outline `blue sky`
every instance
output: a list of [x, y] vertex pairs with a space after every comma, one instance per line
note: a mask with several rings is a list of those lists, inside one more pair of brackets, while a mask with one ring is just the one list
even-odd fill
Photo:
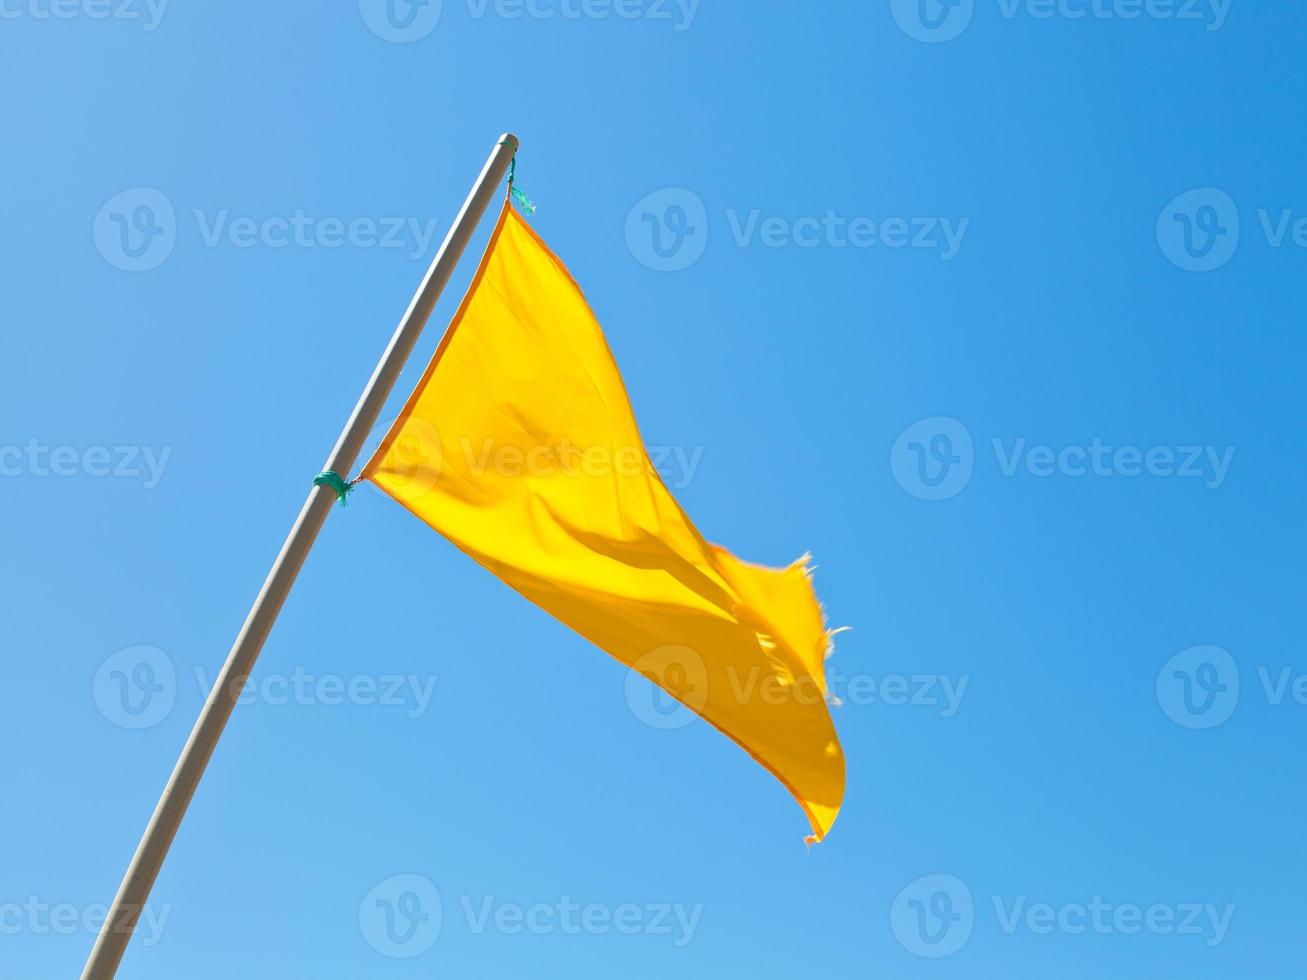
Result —
[[[1243, 0], [876, 0], [868, 4], [533, 0], [206, 5], [124, 0], [0, 1], [0, 101], [8, 135], [0, 200], [0, 503], [8, 679], [0, 689], [6, 802], [0, 810], [0, 976], [75, 976], [207, 689], [295, 514], [471, 180], [502, 130], [520, 135], [519, 183], [541, 206], [532, 224], [569, 265], [606, 328], [643, 428], [677, 495], [706, 535], [752, 560], [781, 565], [810, 550], [831, 623], [850, 626], [829, 666], [850, 777], [843, 815], [825, 844], [805, 849], [806, 820], [781, 787], [707, 725], [664, 713], [640, 681], [497, 582], [370, 487], [329, 520], [181, 831], [122, 972], [133, 977], [788, 977], [1289, 977], [1300, 950], [1307, 654], [1301, 632], [1305, 354], [1299, 284], [1307, 264], [1307, 199], [1301, 186], [1304, 10]], [[470, 254], [438, 308], [389, 410], [411, 388], [471, 274]]]

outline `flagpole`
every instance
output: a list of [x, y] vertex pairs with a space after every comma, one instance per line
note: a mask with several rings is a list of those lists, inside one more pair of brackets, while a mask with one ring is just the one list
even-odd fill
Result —
[[[313, 486], [235, 642], [171, 776], [128, 869], [82, 975], [82, 980], [112, 980], [171, 844], [250, 672], [293, 584], [337, 496], [328, 486]], [[325, 469], [347, 478], [396, 381], [453, 270], [510, 165], [519, 145], [516, 136], [505, 133], [495, 146], [427, 272], [328, 459]]]

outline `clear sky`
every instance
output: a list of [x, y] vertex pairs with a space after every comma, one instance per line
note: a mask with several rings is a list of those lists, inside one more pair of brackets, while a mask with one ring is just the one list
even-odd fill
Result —
[[[461, 199], [501, 131], [520, 135], [519, 183], [541, 206], [532, 222], [586, 289], [622, 368], [644, 433], [678, 497], [706, 535], [751, 560], [781, 565], [810, 550], [831, 625], [850, 625], [829, 665], [849, 771], [845, 809], [825, 844], [805, 849], [806, 819], [781, 787], [720, 734], [653, 701], [647, 685], [516, 595], [370, 487], [330, 517], [183, 827], [122, 973], [133, 978], [726, 977], [1296, 977], [1301, 956], [1307, 651], [1302, 632], [1305, 415], [1301, 279], [1307, 266], [1302, 5], [1231, 0], [880, 0], [864, 4], [649, 0], [350, 0], [335, 4], [118, 0], [0, 0], [0, 314], [0, 536], [7, 681], [1, 686], [0, 977], [75, 977], [208, 687], [305, 495]], [[466, 285], [488, 221], [439, 306], [388, 412], [412, 386]]]

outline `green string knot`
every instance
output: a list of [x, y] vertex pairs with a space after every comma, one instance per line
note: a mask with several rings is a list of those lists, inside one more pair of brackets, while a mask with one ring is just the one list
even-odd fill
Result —
[[348, 495], [356, 488], [356, 483], [344, 481], [335, 471], [325, 470], [313, 479], [314, 486], [325, 486], [331, 488], [342, 506], [346, 506]]
[[514, 186], [510, 188], [510, 193], [513, 200], [523, 211], [530, 215], [536, 213], [537, 207], [535, 203], [530, 199], [517, 187]]
[[515, 186], [516, 156], [511, 159], [508, 182], [510, 197], [523, 211], [529, 215], [535, 214], [537, 210], [536, 204], [522, 191]]

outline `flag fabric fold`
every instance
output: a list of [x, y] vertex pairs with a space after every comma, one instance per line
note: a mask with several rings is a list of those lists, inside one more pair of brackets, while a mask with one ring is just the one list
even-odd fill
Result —
[[814, 841], [823, 838], [838, 814], [844, 791], [844, 759], [828, 708], [824, 663], [831, 643], [805, 558], [782, 570], [748, 564], [703, 538], [660, 479], [642, 443], [622, 380], [597, 320], [567, 269], [506, 200], [474, 279], [438, 349], [402, 412], [361, 474], [514, 589], [621, 662], [642, 674], [735, 741], [786, 786], [807, 813]]

